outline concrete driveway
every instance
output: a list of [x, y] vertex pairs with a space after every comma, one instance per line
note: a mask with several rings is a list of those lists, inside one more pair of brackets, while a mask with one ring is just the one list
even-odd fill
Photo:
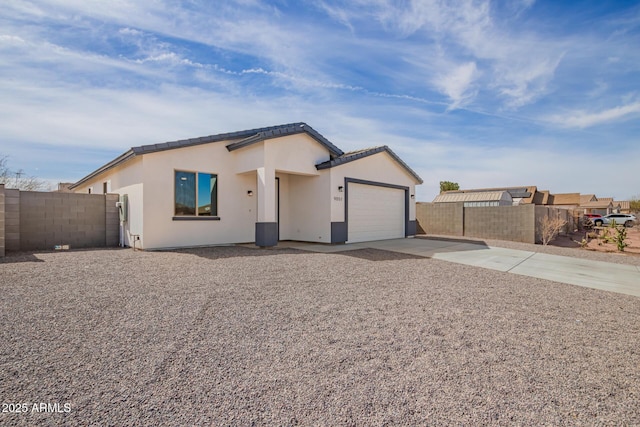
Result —
[[640, 296], [640, 267], [635, 266], [598, 261], [519, 250], [488, 246], [483, 241], [427, 238], [409, 238], [331, 246], [311, 244], [295, 244], [294, 248], [316, 252], [338, 252], [368, 248], [384, 250], [420, 256], [527, 276], [636, 296]]

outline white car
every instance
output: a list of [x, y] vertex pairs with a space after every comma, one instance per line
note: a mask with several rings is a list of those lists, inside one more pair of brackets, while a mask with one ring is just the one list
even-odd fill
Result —
[[607, 215], [597, 218], [592, 219], [593, 223], [597, 226], [608, 225], [613, 221], [618, 225], [623, 225], [626, 227], [632, 227], [637, 220], [636, 216], [631, 214], [622, 214], [616, 213]]

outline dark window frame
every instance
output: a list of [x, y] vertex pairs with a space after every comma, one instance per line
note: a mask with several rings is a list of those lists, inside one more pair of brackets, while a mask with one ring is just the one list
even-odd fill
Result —
[[[190, 170], [176, 169], [173, 172], [174, 191], [173, 216], [173, 220], [183, 221], [196, 220], [220, 220], [218, 213], [218, 189], [219, 177], [217, 173], [202, 172]], [[188, 205], [185, 204], [186, 209], [190, 210], [194, 213], [178, 213], [177, 205], [178, 195], [178, 182], [179, 174], [183, 174], [188, 178], [189, 174], [193, 176], [193, 193], [186, 195], [187, 199], [193, 196], [193, 201]], [[210, 190], [214, 193], [215, 201], [215, 210], [210, 214], [203, 214], [199, 213], [201, 206], [199, 200], [201, 189], [200, 187], [201, 179], [207, 176], [209, 180], [215, 177], [215, 182], [214, 187]], [[191, 200], [186, 201], [191, 202]], [[214, 203], [209, 204], [213, 205]]]

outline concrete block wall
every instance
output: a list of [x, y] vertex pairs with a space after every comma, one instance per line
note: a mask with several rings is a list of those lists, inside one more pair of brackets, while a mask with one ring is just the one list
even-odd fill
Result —
[[531, 243], [535, 243], [535, 205], [482, 207], [469, 207], [465, 208], [463, 202], [453, 203], [426, 203], [418, 202], [416, 206], [416, 215], [419, 226], [426, 234], [473, 237]]
[[69, 245], [74, 248], [117, 246], [119, 242], [119, 226], [118, 209], [116, 205], [118, 194], [86, 194], [43, 192], [24, 192], [17, 190], [2, 188], [0, 192], [0, 229], [0, 257], [3, 251], [51, 250], [57, 245]]
[[20, 199], [20, 191], [16, 189], [5, 189], [5, 236], [5, 251], [16, 251], [20, 250], [20, 209], [19, 205]]
[[579, 218], [579, 214], [576, 210], [556, 208], [541, 206], [536, 206], [535, 211], [535, 219], [536, 229], [535, 236], [536, 242], [541, 242], [542, 240], [540, 228], [541, 228], [540, 222], [546, 217], [559, 218], [566, 221], [566, 225], [560, 234], [565, 234], [568, 232], [572, 231], [576, 228]]
[[469, 207], [464, 209], [464, 236], [530, 243], [535, 243], [535, 205], [528, 205], [483, 207]]
[[464, 235], [463, 228], [463, 218], [464, 212], [463, 203], [437, 203], [439, 204], [419, 202], [416, 205], [416, 217], [419, 227], [427, 234], [462, 236]]

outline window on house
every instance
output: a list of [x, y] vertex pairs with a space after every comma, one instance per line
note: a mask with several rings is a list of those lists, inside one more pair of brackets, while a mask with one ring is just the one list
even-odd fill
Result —
[[108, 192], [108, 186], [107, 182], [103, 182], [103, 194], [107, 194]]
[[92, 189], [90, 186], [88, 189], [88, 194], [91, 194], [92, 193]]
[[176, 216], [204, 216], [217, 217], [218, 213], [217, 198], [217, 175], [213, 174], [181, 171], [175, 171], [175, 206], [174, 211]]

